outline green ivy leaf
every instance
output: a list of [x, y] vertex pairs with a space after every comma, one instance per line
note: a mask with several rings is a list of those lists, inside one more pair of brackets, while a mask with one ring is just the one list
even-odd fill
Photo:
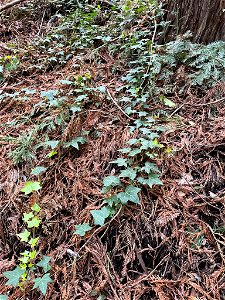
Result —
[[57, 151], [53, 150], [51, 152], [47, 154], [47, 157], [51, 158], [52, 157], [56, 155], [57, 153]]
[[83, 101], [83, 100], [88, 98], [88, 95], [87, 94], [83, 94], [76, 97], [76, 102], [80, 102]]
[[145, 184], [149, 186], [151, 189], [153, 186], [154, 185], [163, 185], [163, 183], [160, 179], [158, 174], [152, 174], [154, 173], [150, 174], [148, 179], [147, 179], [140, 177], [138, 178], [138, 182], [142, 183], [140, 184]]
[[41, 207], [36, 203], [32, 205], [31, 209], [36, 212], [38, 213], [41, 209]]
[[29, 212], [31, 213], [24, 213], [23, 216], [23, 220], [26, 222], [32, 218], [34, 217], [34, 216], [33, 212]]
[[27, 195], [35, 191], [37, 191], [41, 189], [42, 188], [40, 184], [40, 182], [34, 181], [27, 181], [24, 186], [20, 191], [25, 193], [25, 195]]
[[26, 250], [27, 251], [22, 252], [21, 255], [25, 257], [29, 257], [30, 252]]
[[37, 216], [35, 216], [29, 221], [27, 221], [28, 228], [38, 228], [41, 222], [40, 218], [39, 220]]
[[37, 176], [41, 174], [41, 173], [46, 171], [48, 169], [42, 166], [37, 166], [39, 167], [34, 167], [36, 168], [32, 169], [31, 174]]
[[118, 177], [114, 176], [108, 176], [104, 178], [103, 182], [104, 186], [108, 187], [117, 186], [121, 184], [120, 179]]
[[141, 149], [137, 148], [136, 148], [132, 150], [131, 150], [128, 155], [132, 157], [136, 156], [137, 154], [141, 153]]
[[67, 85], [69, 85], [73, 84], [73, 82], [69, 80], [60, 80], [60, 83]]
[[125, 148], [118, 150], [118, 151], [124, 154], [126, 154], [130, 152], [131, 150], [131, 148]]
[[32, 261], [36, 256], [37, 252], [36, 250], [35, 250], [30, 252], [29, 251], [29, 256]]
[[88, 141], [83, 137], [78, 137], [69, 142], [65, 143], [66, 148], [67, 147], [71, 146], [77, 149], [78, 151], [79, 149], [79, 144], [77, 143], [84, 144]]
[[128, 163], [128, 160], [123, 158], [119, 158], [115, 160], [110, 162], [110, 163], [114, 163], [121, 167], [123, 167], [121, 166], [127, 167]]
[[148, 162], [146, 162], [144, 168], [143, 166], [141, 170], [146, 172], [148, 174], [152, 172], [159, 173], [161, 173], [157, 166], [155, 164]]
[[120, 202], [120, 201], [116, 195], [114, 195], [110, 197], [105, 199], [104, 202], [105, 203], [106, 203], [111, 207], [113, 207], [113, 205], [117, 206]]
[[31, 238], [28, 243], [30, 244], [33, 249], [36, 245], [39, 239], [39, 237], [35, 238]]
[[31, 233], [26, 229], [25, 231], [19, 234], [16, 235], [20, 238], [20, 240], [23, 242], [28, 242], [28, 239]]
[[130, 145], [134, 145], [138, 144], [139, 140], [137, 139], [130, 139], [127, 143]]
[[58, 94], [58, 90], [49, 90], [47, 91], [41, 91], [41, 96], [44, 97], [49, 100], [50, 105], [57, 106], [58, 104], [58, 103], [54, 98], [56, 97], [54, 96]]
[[28, 256], [24, 256], [20, 258], [19, 257], [19, 262], [20, 260], [22, 264], [21, 267], [23, 270], [23, 265], [25, 270], [27, 264], [29, 260], [29, 257]]
[[51, 257], [43, 255], [43, 257], [41, 261], [37, 263], [37, 266], [42, 267], [45, 273], [46, 273], [51, 269], [51, 265], [50, 267], [49, 263], [51, 259]]
[[106, 87], [104, 86], [99, 86], [95, 89], [98, 90], [102, 93], [105, 93], [106, 91]]
[[110, 207], [107, 207], [105, 206], [103, 207], [99, 210], [91, 210], [91, 214], [92, 214], [94, 220], [94, 224], [96, 225], [100, 225], [100, 226], [104, 225], [105, 221], [110, 215], [111, 211]]
[[34, 95], [37, 91], [35, 89], [31, 90], [27, 88], [23, 88], [25, 89], [21, 89], [21, 91], [24, 91], [26, 95]]
[[119, 192], [117, 196], [119, 200], [120, 198], [121, 203], [125, 205], [129, 201], [130, 201], [136, 204], [140, 204], [138, 193], [139, 193], [141, 189], [136, 187], [132, 185], [128, 185], [130, 186], [127, 186], [125, 192]]
[[48, 283], [51, 283], [52, 281], [51, 277], [50, 279], [50, 274], [48, 273], [46, 274], [42, 277], [35, 278], [34, 281], [35, 285], [34, 283], [33, 289], [38, 288], [39, 288], [43, 295], [45, 295], [47, 290]]
[[58, 140], [51, 140], [44, 142], [44, 144], [50, 146], [50, 147], [52, 150], [56, 148], [58, 145], [60, 141]]
[[131, 179], [132, 180], [134, 180], [137, 174], [136, 170], [135, 170], [131, 168], [127, 168], [127, 169], [121, 171], [121, 172], [119, 176], [120, 177], [127, 177]]
[[8, 280], [6, 283], [7, 287], [9, 285], [14, 285], [12, 286], [17, 287], [20, 281], [21, 276], [25, 273], [23, 269], [21, 269], [18, 265], [14, 270], [5, 272], [4, 275]]
[[70, 109], [73, 113], [78, 112], [80, 112], [82, 110], [81, 107], [77, 106], [73, 106], [71, 107], [70, 108]]
[[75, 230], [75, 234], [82, 236], [85, 236], [86, 232], [87, 232], [93, 228], [87, 223], [82, 223], [84, 224], [79, 224], [75, 226], [76, 232]]
[[175, 103], [169, 99], [164, 97], [163, 101], [166, 107], [167, 106], [169, 107], [172, 108], [176, 107], [176, 103]]

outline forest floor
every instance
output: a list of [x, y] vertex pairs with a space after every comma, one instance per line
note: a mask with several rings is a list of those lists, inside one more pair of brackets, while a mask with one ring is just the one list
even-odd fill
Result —
[[[41, 69], [33, 69], [33, 63], [47, 56], [28, 47], [41, 28], [45, 34], [47, 21], [42, 24], [41, 17], [36, 24], [32, 19], [19, 19], [13, 15], [10, 19], [1, 19], [0, 43], [6, 45], [11, 44], [22, 50], [17, 55], [22, 61], [22, 67], [14, 70], [0, 84], [0, 105], [0, 294], [8, 295], [9, 300], [22, 299], [73, 299], [88, 300], [97, 299], [126, 300], [130, 299], [189, 300], [214, 300], [225, 299], [225, 215], [224, 211], [225, 197], [225, 135], [224, 108], [225, 85], [222, 81], [203, 91], [199, 91], [199, 87], [191, 88], [181, 95], [171, 93], [169, 98], [174, 105], [165, 108], [160, 102], [148, 102], [150, 112], [165, 110], [168, 118], [158, 122], [167, 129], [159, 136], [160, 143], [172, 151], [168, 154], [163, 154], [156, 159], [156, 164], [162, 173], [161, 178], [163, 185], [153, 185], [153, 188], [143, 187], [140, 196], [140, 206], [129, 202], [101, 227], [95, 227], [84, 236], [75, 235], [75, 225], [86, 223], [93, 224], [91, 210], [99, 209], [102, 205], [102, 182], [105, 176], [112, 175], [117, 171], [110, 162], [119, 157], [118, 150], [127, 146], [127, 141], [137, 133], [130, 134], [128, 127], [133, 123], [133, 116], [126, 114], [122, 103], [118, 106], [115, 89], [121, 86], [121, 76], [127, 74], [127, 68], [104, 47], [100, 53], [101, 59], [97, 62], [90, 58], [92, 52], [89, 48], [73, 53], [63, 65], [55, 65]], [[28, 283], [25, 290], [5, 285], [6, 279], [3, 273], [12, 269], [17, 265], [19, 257], [25, 246], [16, 236], [24, 229], [22, 214], [29, 211], [29, 207], [36, 200], [40, 206], [42, 222], [37, 231], [39, 236], [38, 253], [51, 257], [51, 282], [45, 296]], [[104, 93], [94, 94], [84, 104], [80, 112], [67, 115], [63, 126], [60, 118], [63, 114], [63, 107], [52, 105], [49, 110], [42, 106], [41, 91], [62, 91], [68, 96], [73, 88], [63, 80], [75, 75], [80, 77], [92, 74], [88, 86], [105, 87], [110, 97], [106, 97]], [[49, 150], [44, 147], [35, 148], [38, 139], [39, 143], [46, 134], [45, 126], [53, 127], [49, 134], [50, 140], [67, 142], [82, 132], [87, 133], [85, 142], [77, 149], [57, 147], [54, 157], [48, 158]], [[38, 165], [44, 166], [47, 170], [41, 177], [42, 189], [33, 196], [24, 195], [21, 191], [25, 181], [35, 179], [29, 172]], [[0, 48], [0, 57], [5, 57], [12, 54], [9, 50]], [[181, 81], [182, 66], [174, 75], [176, 81]], [[113, 67], [120, 64], [120, 75], [113, 73]], [[41, 131], [36, 130], [44, 121], [46, 124]]]

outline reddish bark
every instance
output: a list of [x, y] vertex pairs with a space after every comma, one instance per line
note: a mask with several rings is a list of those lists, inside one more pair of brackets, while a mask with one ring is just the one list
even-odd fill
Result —
[[[225, 0], [167, 0], [166, 8], [168, 11], [167, 15], [167, 19], [172, 21], [174, 31], [175, 29], [177, 33], [182, 34], [189, 30], [193, 33], [193, 42], [202, 42], [207, 43], [212, 42], [218, 40], [225, 40], [225, 12], [222, 10], [225, 10]], [[167, 34], [172, 34], [171, 28]]]

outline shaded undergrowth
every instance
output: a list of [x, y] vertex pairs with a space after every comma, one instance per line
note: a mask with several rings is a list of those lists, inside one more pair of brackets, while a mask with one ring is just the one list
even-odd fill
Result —
[[[223, 299], [224, 291], [224, 128], [224, 42], [218, 42], [205, 46], [190, 43], [188, 34], [166, 45], [161, 44], [165, 22], [163, 18], [163, 7], [156, 1], [114, 1], [110, 3], [85, 4], [64, 16], [58, 14], [41, 22], [39, 28], [34, 30], [39, 36], [27, 45], [23, 43], [11, 45], [10, 40], [4, 40], [13, 50], [2, 52], [0, 73], [1, 87], [0, 102], [1, 134], [1, 181], [0, 185], [1, 201], [1, 273], [11, 270], [18, 264], [18, 259], [27, 246], [16, 236], [26, 228], [22, 217], [36, 201], [40, 206], [42, 223], [38, 230], [37, 257], [51, 256], [51, 276], [52, 280], [44, 297], [38, 290], [32, 290], [32, 275], [22, 289], [5, 286], [6, 279], [2, 274], [0, 292], [13, 299], [53, 299]], [[28, 196], [22, 194], [21, 189], [26, 181], [40, 181], [43, 189]], [[31, 171], [37, 167], [43, 167], [41, 172]], [[38, 276], [41, 268], [37, 268], [33, 276]], [[54, 27], [49, 26], [52, 19], [56, 22]]]

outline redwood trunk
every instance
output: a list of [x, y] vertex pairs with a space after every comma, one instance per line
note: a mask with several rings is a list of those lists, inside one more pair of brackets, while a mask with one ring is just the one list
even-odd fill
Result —
[[[209, 43], [218, 40], [225, 40], [225, 10], [225, 0], [167, 0], [166, 8], [168, 11], [167, 19], [171, 21], [173, 26], [173, 35], [176, 31], [176, 33], [183, 34], [189, 30], [193, 33], [193, 41], [198, 42]], [[171, 28], [169, 34], [172, 34]]]

